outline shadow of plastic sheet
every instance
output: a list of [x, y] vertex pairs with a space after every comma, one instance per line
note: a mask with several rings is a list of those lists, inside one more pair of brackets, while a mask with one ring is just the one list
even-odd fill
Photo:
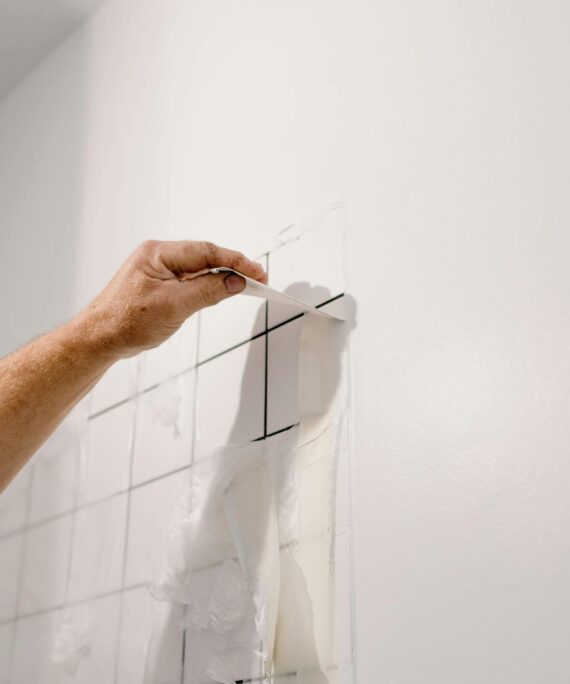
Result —
[[[164, 569], [150, 590], [156, 598], [182, 607], [180, 614], [173, 610], [170, 622], [178, 620], [185, 631], [185, 684], [227, 683], [284, 676], [295, 671], [298, 684], [323, 684], [329, 680], [326, 673], [334, 663], [332, 626], [334, 621], [331, 561], [334, 529], [335, 452], [345, 432], [341, 424], [346, 418], [346, 375], [343, 371], [343, 352], [354, 321], [355, 305], [351, 297], [342, 297], [346, 323], [308, 315], [296, 324], [292, 342], [288, 337], [286, 353], [296, 368], [273, 392], [296, 397], [300, 421], [275, 435], [245, 444], [236, 443], [249, 409], [255, 358], [248, 357], [241, 384], [241, 401], [227, 446], [197, 444], [188, 484], [171, 525]], [[148, 684], [163, 682], [167, 626], [155, 627], [149, 650], [144, 680]], [[311, 287], [299, 282], [290, 288], [303, 298]], [[327, 301], [331, 295], [323, 287], [318, 300]], [[264, 307], [257, 316], [265, 317]]]

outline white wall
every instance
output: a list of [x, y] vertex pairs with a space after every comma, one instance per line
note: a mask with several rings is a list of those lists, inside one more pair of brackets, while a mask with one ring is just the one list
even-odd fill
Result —
[[[40, 329], [61, 315], [69, 289], [64, 278], [50, 298], [54, 308], [38, 305], [31, 287], [55, 230], [64, 232], [52, 257], [58, 270], [73, 263], [73, 307], [78, 307], [97, 291], [132, 247], [146, 237], [205, 237], [253, 252], [281, 228], [343, 197], [347, 216], [348, 291], [356, 299], [358, 324], [352, 339], [354, 440], [353, 494], [356, 662], [359, 684], [566, 682], [569, 670], [565, 635], [570, 613], [568, 413], [569, 276], [567, 265], [570, 101], [565, 87], [570, 9], [566, 2], [365, 2], [118, 1], [104, 8], [5, 103], [0, 111], [2, 202], [2, 312], [16, 332], [2, 333], [5, 346], [31, 333], [30, 312]], [[23, 274], [12, 255], [26, 253], [27, 244], [42, 245]], [[25, 281], [15, 292], [29, 313], [14, 308], [10, 288]]]
[[0, 103], [0, 265], [0, 353], [4, 354], [66, 319], [71, 312], [75, 255], [80, 213], [82, 185], [86, 79], [82, 42], [75, 36], [48, 63], [19, 86], [9, 98]]

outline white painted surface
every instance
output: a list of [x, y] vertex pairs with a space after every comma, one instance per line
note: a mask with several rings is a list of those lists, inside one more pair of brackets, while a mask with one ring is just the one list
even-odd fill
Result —
[[[68, 284], [74, 267], [73, 308], [84, 304], [104, 283], [132, 247], [145, 237], [205, 237], [257, 253], [276, 231], [342, 197], [346, 208], [348, 291], [356, 299], [358, 324], [353, 334], [354, 416], [353, 510], [357, 680], [360, 684], [555, 683], [568, 681], [567, 626], [570, 619], [570, 483], [568, 394], [570, 159], [567, 32], [570, 6], [556, 0], [494, 3], [325, 1], [293, 2], [116, 1], [104, 8], [5, 103], [0, 111], [2, 268], [8, 283], [22, 283], [17, 302], [38, 314], [38, 331], [48, 319], [13, 256], [38, 239], [43, 249], [56, 242], [54, 261]], [[25, 324], [4, 285], [0, 301], [14, 341]], [[52, 294], [59, 307], [70, 287], [63, 285]]]
[[34, 68], [100, 6], [106, 0], [0, 0], [0, 100], [7, 96]]

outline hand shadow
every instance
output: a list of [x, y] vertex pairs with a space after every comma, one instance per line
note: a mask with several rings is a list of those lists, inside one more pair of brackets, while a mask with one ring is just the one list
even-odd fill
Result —
[[[356, 304], [352, 297], [345, 295], [327, 305], [333, 313], [342, 311], [345, 322], [320, 318], [310, 321], [316, 334], [303, 338], [305, 367], [299, 368], [300, 347], [303, 324], [298, 314], [294, 307], [265, 302], [259, 308], [253, 330], [265, 329], [268, 315], [269, 331], [266, 336], [265, 403], [264, 434], [258, 436], [256, 441], [267, 439], [271, 432], [285, 431], [311, 417], [303, 413], [327, 414], [337, 393], [342, 373], [342, 355], [351, 330], [355, 327]], [[289, 623], [282, 632], [277, 634], [275, 650], [289, 651], [292, 629], [295, 633], [297, 656], [308, 662], [317, 662], [315, 641], [312, 626], [311, 602], [303, 575], [299, 567], [288, 559], [281, 571], [285, 574], [280, 595], [279, 612], [289, 614]], [[250, 400], [259, 392], [260, 362], [259, 352], [250, 344], [250, 351], [245, 364], [241, 384], [239, 407], [229, 437], [230, 445], [243, 443], [251, 424], [251, 406], [259, 406], [258, 402]], [[153, 648], [152, 664], [147, 665], [146, 684], [168, 684], [171, 680], [165, 678], [165, 672], [173, 670], [169, 661], [173, 656], [173, 630], [182, 618], [183, 607], [173, 605]], [[271, 497], [260, 495], [255, 497], [255, 535], [257, 542], [274, 538], [273, 526], [275, 519]], [[289, 286], [285, 291], [303, 301], [328, 302], [331, 296], [325, 287], [311, 287], [308, 283], [300, 282]], [[289, 594], [295, 594], [295, 604], [302, 607], [297, 617], [286, 604]], [[251, 572], [255, 573], [255, 558], [241, 559], [240, 564], [246, 573], [254, 560]], [[322, 684], [326, 681], [320, 672], [315, 672], [310, 680], [313, 684]], [[236, 683], [252, 678], [252, 670], [236, 675]], [[255, 577], [245, 577], [249, 587], [255, 584]], [[318, 373], [313, 374], [312, 363], [319, 365]], [[286, 366], [287, 372], [282, 372], [274, 364]], [[188, 679], [186, 684], [203, 684]], [[187, 631], [186, 642], [194, 636]], [[251, 529], [242, 531], [246, 536], [252, 533]], [[187, 658], [193, 648], [187, 648]], [[273, 328], [272, 321], [279, 321]]]

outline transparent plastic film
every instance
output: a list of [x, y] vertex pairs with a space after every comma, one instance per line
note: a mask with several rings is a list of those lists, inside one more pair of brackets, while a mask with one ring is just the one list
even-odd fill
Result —
[[[344, 340], [343, 323], [323, 317], [305, 316], [294, 354], [298, 354], [298, 376], [294, 379], [300, 424], [255, 442], [214, 446], [197, 443], [185, 490], [170, 524], [163, 566], [150, 590], [155, 598], [178, 609], [178, 628], [185, 631], [184, 684], [222, 683], [233, 684], [237, 681], [292, 681], [302, 684], [325, 684], [336, 666], [334, 628], [334, 575], [335, 491], [337, 454], [345, 434], [342, 424], [346, 419], [346, 385], [341, 362]], [[157, 622], [149, 645], [145, 682], [166, 681], [159, 678], [161, 628]]]
[[[91, 486], [98, 473], [92, 468], [95, 461], [113, 455], [99, 452], [97, 440], [92, 439], [95, 422], [88, 417], [90, 405], [89, 399], [83, 404], [79, 427], [80, 437], [76, 454], [77, 464], [77, 477], [74, 505], [70, 525], [70, 548], [66, 574], [63, 604], [54, 621], [51, 659], [58, 673], [58, 681], [97, 682], [107, 674], [106, 663], [114, 660], [116, 653], [116, 641], [108, 631], [109, 622], [116, 620], [120, 598], [114, 594], [119, 588], [125, 531], [124, 524], [117, 522], [125, 519], [127, 502], [126, 493], [112, 493], [97, 497]], [[120, 446], [128, 452], [132, 452], [136, 402], [131, 400], [125, 409], [131, 423], [129, 439]], [[138, 362], [133, 362], [133, 373], [129, 394], [136, 395]]]

